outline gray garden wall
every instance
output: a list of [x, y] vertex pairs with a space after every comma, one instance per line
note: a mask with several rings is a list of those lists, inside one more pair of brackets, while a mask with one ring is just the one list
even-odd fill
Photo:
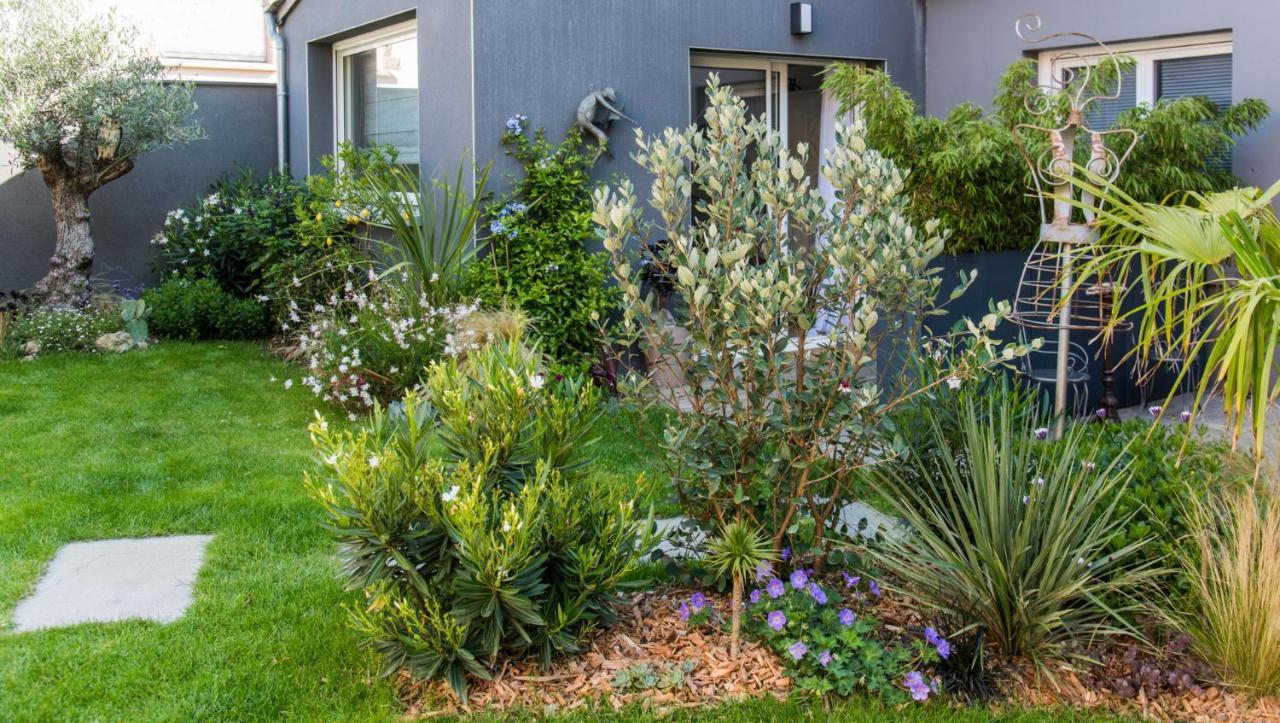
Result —
[[[134, 171], [91, 195], [92, 229], [97, 248], [95, 275], [104, 281], [119, 281], [127, 285], [149, 280], [150, 238], [159, 230], [168, 211], [196, 200], [221, 175], [233, 172], [241, 166], [264, 174], [273, 167], [275, 156], [274, 87], [258, 85], [207, 85], [196, 86], [195, 99], [199, 107], [196, 115], [207, 137], [184, 146], [161, 149], [139, 158]], [[13, 176], [7, 166], [12, 158], [5, 154], [0, 161], [0, 291], [28, 287], [45, 274], [53, 246], [54, 233], [48, 193], [37, 171]]]
[[1076, 0], [1072, 2], [1031, 2], [1027, 0], [926, 0], [927, 41], [925, 50], [926, 112], [943, 116], [955, 105], [968, 101], [989, 107], [1000, 73], [1027, 49], [1014, 33], [1015, 18], [1033, 10], [1042, 15], [1044, 31], [1079, 31], [1093, 34], [1106, 42], [1141, 40], [1167, 36], [1230, 30], [1233, 35], [1233, 99], [1260, 98], [1270, 103], [1273, 113], [1263, 126], [1242, 140], [1233, 155], [1234, 171], [1248, 182], [1265, 188], [1280, 177], [1280, 85], [1276, 75], [1280, 62], [1280, 45], [1275, 41], [1280, 24], [1280, 1], [1267, 0]]

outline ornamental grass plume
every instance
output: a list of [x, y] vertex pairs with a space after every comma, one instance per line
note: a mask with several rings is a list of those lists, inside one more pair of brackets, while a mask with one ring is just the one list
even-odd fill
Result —
[[1195, 650], [1229, 684], [1258, 695], [1280, 694], [1280, 497], [1259, 486], [1203, 501], [1193, 497], [1187, 510], [1194, 543], [1189, 551], [1180, 556], [1182, 571], [1191, 586], [1186, 606], [1168, 604], [1163, 611], [1167, 621], [1190, 636]]
[[776, 559], [771, 545], [759, 531], [740, 521], [725, 525], [719, 537], [708, 543], [709, 551], [707, 562], [709, 567], [719, 575], [729, 575], [732, 579], [732, 595], [730, 653], [735, 659], [739, 654], [739, 647], [744, 580], [764, 564]]

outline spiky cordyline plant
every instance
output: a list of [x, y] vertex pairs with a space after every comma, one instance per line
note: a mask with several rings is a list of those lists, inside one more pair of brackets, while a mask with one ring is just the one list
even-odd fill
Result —
[[[1135, 351], [1148, 369], [1158, 365], [1162, 357], [1197, 358], [1207, 352], [1205, 370], [1197, 385], [1193, 412], [1200, 413], [1210, 392], [1221, 392], [1224, 409], [1232, 422], [1232, 447], [1238, 443], [1246, 419], [1251, 423], [1251, 440], [1259, 472], [1262, 468], [1267, 412], [1279, 394], [1277, 347], [1280, 340], [1280, 224], [1269, 203], [1280, 194], [1280, 181], [1268, 189], [1242, 188], [1211, 194], [1188, 193], [1181, 204], [1166, 206], [1140, 202], [1097, 178], [1076, 183], [1105, 202], [1097, 221], [1100, 235], [1099, 252], [1081, 274], [1083, 279], [1108, 270], [1114, 276], [1118, 297], [1108, 331], [1134, 320], [1139, 339]], [[1178, 388], [1192, 365], [1183, 365], [1173, 389]]]
[[1166, 619], [1192, 638], [1194, 648], [1228, 683], [1258, 694], [1280, 694], [1280, 498], [1258, 490], [1244, 490], [1205, 502], [1194, 498], [1186, 513], [1197, 532], [1191, 536], [1196, 546], [1179, 561], [1192, 590], [1186, 608], [1168, 603], [1163, 611]]
[[970, 398], [964, 406], [964, 429], [958, 442], [950, 441], [943, 412], [924, 414], [932, 437], [915, 445], [901, 463], [884, 463], [875, 473], [876, 488], [913, 532], [869, 551], [902, 590], [927, 609], [965, 625], [980, 626], [1004, 654], [1029, 658], [1040, 670], [1051, 674], [1047, 664], [1079, 655], [1076, 644], [1128, 630], [1121, 616], [1136, 604], [1111, 607], [1107, 600], [1131, 600], [1158, 571], [1133, 564], [1134, 554], [1147, 540], [1141, 540], [1111, 553], [1108, 545], [1127, 520], [1116, 513], [1116, 489], [1126, 483], [1127, 472], [1115, 462], [1106, 467], [1094, 465], [1076, 427], [1051, 451], [1021, 420], [1014, 395], [996, 393], [984, 399]]
[[759, 531], [738, 520], [725, 526], [719, 536], [709, 542], [707, 561], [709, 567], [719, 575], [730, 575], [732, 583], [731, 635], [731, 657], [738, 658], [744, 581], [762, 562], [777, 560], [769, 541]]

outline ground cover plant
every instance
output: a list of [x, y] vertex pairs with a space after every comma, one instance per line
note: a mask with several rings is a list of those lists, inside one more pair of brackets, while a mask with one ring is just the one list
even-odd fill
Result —
[[[821, 549], [871, 452], [889, 444], [879, 426], [895, 400], [881, 396], [872, 368], [884, 338], [918, 336], [920, 320], [936, 312], [941, 282], [929, 263], [941, 252], [944, 235], [935, 222], [917, 227], [909, 221], [903, 171], [867, 145], [862, 125], [840, 127], [821, 170], [835, 187], [838, 201], [830, 204], [803, 174], [805, 147], [792, 151], [728, 89], [711, 82], [705, 128], [669, 129], [655, 138], [638, 134], [636, 161], [654, 177], [650, 202], [661, 221], [656, 231], [644, 221], [644, 212], [629, 181], [597, 191], [594, 218], [625, 300], [614, 342], [625, 348], [642, 347], [674, 369], [682, 396], [658, 379], [631, 375], [619, 388], [643, 405], [668, 404], [674, 411], [664, 439], [676, 492], [687, 515], [713, 529], [736, 520], [763, 528], [777, 550], [786, 538]], [[923, 388], [971, 376], [977, 369], [1020, 353], [1016, 347], [1001, 348], [990, 338], [1004, 308], [959, 328], [950, 367], [940, 378], [921, 381]], [[673, 334], [654, 288], [646, 288], [646, 265], [669, 269], [677, 301], [672, 312], [687, 333]], [[659, 235], [670, 242], [645, 246], [637, 259], [634, 241]]]
[[[435, 363], [429, 373], [423, 398], [411, 391], [393, 413], [376, 409], [368, 427], [357, 432], [331, 431], [322, 419], [310, 426], [321, 465], [308, 482], [339, 542], [349, 585], [362, 590], [367, 601], [351, 610], [359, 634], [385, 657], [387, 674], [405, 668], [417, 678], [446, 680], [460, 699], [467, 700], [467, 677], [488, 678], [504, 656], [538, 656], [547, 663], [556, 655], [577, 653], [580, 635], [615, 616], [609, 599], [654, 542], [627, 489], [604, 485], [588, 474], [592, 459], [586, 434], [599, 402], [598, 391], [578, 378], [549, 379], [541, 354], [517, 335], [469, 352], [464, 362], [451, 359]], [[441, 449], [433, 455], [428, 442], [437, 430]]]
[[238, 298], [224, 289], [212, 278], [175, 276], [165, 279], [161, 284], [145, 291], [141, 297], [150, 309], [149, 329], [161, 337], [186, 340], [219, 339], [254, 339], [264, 337], [269, 329], [267, 311], [262, 303], [254, 299]]

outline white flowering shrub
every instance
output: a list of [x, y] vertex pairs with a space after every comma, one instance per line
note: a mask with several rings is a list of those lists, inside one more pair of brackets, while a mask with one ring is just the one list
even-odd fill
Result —
[[383, 276], [369, 269], [366, 282], [359, 285], [350, 280], [323, 303], [317, 303], [307, 310], [290, 299], [285, 323], [298, 328], [297, 349], [307, 369], [300, 381], [321, 399], [349, 410], [352, 417], [374, 408], [377, 401], [386, 402], [419, 385], [428, 366], [447, 355], [456, 354], [455, 334], [459, 321], [475, 311], [475, 305], [463, 303], [438, 305], [412, 283], [407, 271]]
[[[893, 453], [893, 437], [885, 426], [885, 415], [903, 396], [950, 380], [957, 384], [980, 368], [1019, 351], [1000, 348], [990, 335], [1004, 310], [960, 327], [953, 342], [963, 350], [939, 379], [918, 379], [913, 388], [887, 392], [876, 381], [876, 362], [887, 339], [918, 343], [922, 319], [937, 312], [940, 280], [929, 264], [943, 249], [944, 234], [933, 221], [920, 228], [911, 223], [902, 169], [866, 145], [861, 124], [837, 127], [835, 145], [823, 154], [821, 173], [834, 189], [832, 201], [805, 175], [806, 146], [791, 149], [727, 89], [712, 81], [704, 128], [668, 129], [654, 138], [638, 133], [636, 161], [654, 177], [648, 201], [658, 226], [649, 223], [630, 182], [597, 191], [593, 218], [625, 298], [618, 341], [648, 345], [651, 356], [678, 365], [683, 387], [662, 386], [633, 375], [624, 387], [644, 404], [665, 403], [676, 411], [664, 437], [678, 497], [692, 518], [711, 526], [746, 518], [767, 529], [780, 549], [786, 537], [821, 549], [859, 471], [872, 459]], [[688, 334], [671, 334], [645, 280], [650, 268], [666, 269], [678, 302], [671, 311]], [[660, 234], [666, 244], [636, 243]], [[962, 294], [969, 276], [951, 296]], [[640, 259], [628, 250], [643, 247]]]
[[[418, 678], [443, 678], [465, 700], [468, 676], [488, 679], [504, 655], [539, 654], [545, 661], [558, 654], [578, 652], [581, 635], [615, 616], [610, 604], [619, 585], [653, 543], [624, 488], [592, 477], [589, 427], [598, 410], [598, 391], [578, 378], [548, 379], [542, 355], [515, 338], [481, 347], [461, 362], [451, 359], [433, 365], [423, 392], [409, 392], [395, 415], [378, 408], [367, 425], [356, 431], [334, 431], [320, 418], [309, 429], [321, 464], [307, 482], [341, 544], [341, 557], [350, 587], [364, 591], [364, 603], [350, 608], [356, 630], [386, 658], [386, 674], [405, 669]], [[432, 456], [432, 435], [438, 430], [444, 452]]]

